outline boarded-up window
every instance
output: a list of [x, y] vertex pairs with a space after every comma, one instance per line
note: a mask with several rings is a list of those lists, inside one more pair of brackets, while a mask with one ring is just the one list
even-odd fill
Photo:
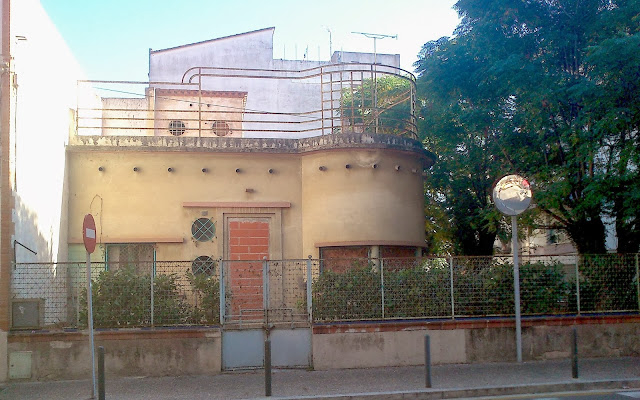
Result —
[[122, 268], [132, 268], [137, 272], [141, 274], [149, 274], [153, 271], [154, 259], [154, 245], [147, 243], [129, 243], [127, 244], [111, 244], [107, 245], [107, 268], [110, 270], [116, 270]]
[[368, 265], [370, 253], [370, 246], [339, 246], [337, 247], [324, 247], [320, 249], [321, 269], [323, 271], [344, 272], [355, 267]]

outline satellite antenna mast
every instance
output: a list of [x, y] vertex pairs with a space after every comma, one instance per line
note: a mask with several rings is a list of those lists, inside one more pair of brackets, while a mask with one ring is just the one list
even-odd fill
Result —
[[373, 79], [374, 85], [373, 102], [374, 106], [375, 126], [375, 133], [378, 134], [379, 120], [379, 116], [377, 100], [377, 72], [376, 68], [377, 60], [377, 40], [380, 39], [390, 38], [398, 40], [398, 35], [390, 35], [373, 33], [357, 32], [351, 32], [354, 34], [359, 34], [369, 38], [373, 39], [374, 43], [374, 56]]
[[357, 32], [351, 32], [354, 34], [359, 34], [372, 39], [374, 40], [374, 64], [378, 63], [377, 62], [377, 39], [382, 39], [389, 38], [396, 39], [396, 41], [398, 37], [397, 33], [396, 35], [390, 35], [373, 33]]

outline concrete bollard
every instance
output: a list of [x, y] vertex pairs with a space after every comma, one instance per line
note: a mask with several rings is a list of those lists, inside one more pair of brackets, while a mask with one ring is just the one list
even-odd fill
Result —
[[424, 341], [425, 349], [425, 380], [426, 388], [431, 388], [432, 386], [431, 375], [431, 364], [430, 343], [430, 339], [429, 335], [425, 335], [425, 343]]
[[265, 396], [271, 396], [272, 394], [271, 357], [271, 343], [269, 339], [266, 339], [264, 345], [264, 359], [265, 381]]

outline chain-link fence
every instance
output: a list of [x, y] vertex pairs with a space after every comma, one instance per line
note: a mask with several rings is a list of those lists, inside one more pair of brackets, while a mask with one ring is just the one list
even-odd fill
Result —
[[[489, 257], [430, 257], [419, 259], [357, 259], [325, 260], [321, 263], [322, 271], [313, 284], [313, 317], [315, 321], [404, 319], [415, 318], [448, 318], [494, 316], [511, 316], [515, 314], [513, 263], [511, 256]], [[605, 255], [541, 256], [522, 256], [519, 263], [521, 311], [523, 315], [553, 315], [601, 312], [640, 311], [640, 299], [638, 254], [609, 254]]]
[[[193, 262], [127, 262], [91, 263], [93, 314], [95, 328], [109, 328], [184, 325], [206, 325], [219, 323], [219, 282], [215, 263], [204, 270]], [[14, 265], [11, 285], [12, 303], [19, 304], [37, 300], [42, 305], [44, 312], [43, 325], [61, 327], [83, 327], [87, 325], [87, 268], [85, 263], [37, 263]]]
[[276, 260], [232, 261], [222, 261], [223, 269], [223, 293], [224, 299], [223, 319], [225, 323], [301, 322], [310, 320], [307, 306], [308, 300], [308, 283], [316, 276], [319, 269], [317, 260]]
[[[209, 325], [221, 323], [268, 322], [297, 322], [314, 321], [327, 321], [514, 316], [513, 262], [510, 256], [492, 257], [448, 257], [318, 260], [222, 261], [208, 258], [182, 262], [150, 261], [91, 263], [94, 327], [101, 328], [195, 325]], [[638, 254], [520, 257], [521, 310], [523, 315], [551, 315], [640, 311], [639, 265]], [[87, 326], [87, 272], [85, 263], [20, 263], [13, 265], [11, 285], [12, 295], [12, 313], [26, 312], [31, 304], [41, 314], [39, 325], [59, 328]], [[220, 309], [220, 298], [225, 306]]]

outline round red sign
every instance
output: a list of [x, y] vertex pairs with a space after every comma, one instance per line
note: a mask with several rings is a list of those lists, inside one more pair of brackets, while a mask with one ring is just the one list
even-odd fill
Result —
[[96, 227], [94, 219], [91, 214], [87, 214], [84, 218], [83, 225], [83, 240], [86, 251], [90, 254], [94, 252], [96, 245]]

